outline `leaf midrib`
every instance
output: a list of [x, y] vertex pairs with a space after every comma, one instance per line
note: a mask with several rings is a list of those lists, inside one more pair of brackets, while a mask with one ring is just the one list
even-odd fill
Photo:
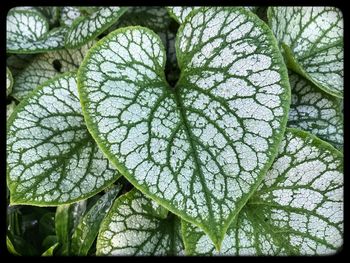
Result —
[[[210, 225], [215, 225], [215, 220], [213, 220], [213, 211], [212, 207], [208, 193], [209, 191], [206, 184], [205, 183], [205, 178], [203, 178], [203, 172], [201, 168], [200, 162], [196, 148], [192, 139], [194, 136], [189, 126], [184, 107], [180, 94], [180, 89], [177, 84], [176, 86], [173, 93], [178, 110], [180, 114], [180, 120], [181, 118], [183, 124], [184, 130], [188, 139], [187, 141], [189, 142], [191, 151], [195, 166], [195, 170], [196, 170], [199, 177], [199, 179], [204, 191], [203, 190], [204, 194], [207, 205]], [[208, 229], [207, 227], [204, 228]]]

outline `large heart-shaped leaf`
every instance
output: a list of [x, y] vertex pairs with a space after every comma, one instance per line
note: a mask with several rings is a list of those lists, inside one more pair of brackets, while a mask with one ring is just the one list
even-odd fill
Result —
[[183, 255], [183, 246], [180, 229], [180, 220], [175, 215], [168, 213], [164, 213], [164, 209], [135, 189], [118, 198], [113, 205], [110, 211], [102, 223], [97, 242], [97, 255], [154, 255]]
[[289, 67], [313, 82], [320, 88], [333, 95], [339, 97], [343, 97], [343, 17], [340, 10], [333, 7], [270, 7], [268, 10], [268, 17], [270, 26], [276, 37], [281, 43], [285, 51], [287, 62]]
[[[91, 41], [83, 46], [79, 49], [69, 50], [71, 49], [65, 49], [57, 51], [49, 52], [42, 54], [37, 55], [30, 60], [22, 70], [18, 71], [14, 75], [16, 81], [13, 88], [13, 92], [12, 96], [18, 100], [22, 100], [26, 96], [33, 90], [38, 86], [42, 84], [46, 81], [60, 73], [77, 70], [84, 57], [87, 52], [96, 41]], [[18, 63], [17, 61], [8, 62], [10, 67], [14, 63]]]
[[343, 129], [343, 115], [341, 111], [341, 103], [340, 99], [333, 97], [319, 89], [313, 84], [297, 74], [290, 71], [289, 76], [292, 92], [292, 97], [288, 121], [288, 126], [302, 129], [308, 131], [322, 139], [332, 144], [338, 148], [342, 147], [344, 138]]
[[111, 189], [98, 200], [84, 215], [75, 229], [71, 239], [70, 254], [75, 255], [86, 256], [96, 237], [99, 231], [100, 226], [102, 221], [110, 209], [112, 205], [114, 200], [121, 189], [123, 185], [119, 184]]
[[69, 73], [52, 79], [36, 89], [17, 106], [14, 113], [10, 117], [7, 124], [7, 183], [10, 190], [10, 200], [12, 204], [28, 204], [49, 206], [74, 202], [92, 196], [116, 180], [120, 175], [110, 164], [100, 151], [86, 128], [78, 98], [75, 74]]
[[7, 52], [12, 53], [38, 53], [53, 50], [62, 49], [64, 46], [64, 37], [68, 29], [64, 27], [59, 27], [49, 31], [49, 25], [46, 18], [38, 12], [30, 11], [10, 10], [7, 15], [6, 28], [7, 32], [6, 37]]
[[76, 48], [81, 46], [89, 41], [94, 39], [108, 28], [118, 20], [120, 16], [124, 14], [127, 8], [123, 7], [102, 7], [97, 9], [97, 11], [88, 16], [82, 16], [75, 20], [72, 24], [65, 38], [65, 46], [68, 48]]
[[[231, 225], [223, 242], [220, 255], [324, 255], [334, 253], [342, 246], [343, 238], [343, 155], [329, 144], [308, 133], [294, 129], [287, 129], [277, 157], [262, 183]], [[187, 254], [218, 254], [209, 238], [197, 227], [182, 220], [182, 231]]]
[[164, 73], [165, 53], [159, 37], [150, 30], [140, 27], [123, 28], [113, 32], [91, 48], [79, 69], [78, 78], [78, 87], [84, 115], [90, 132], [104, 153], [132, 184], [174, 213], [204, 229], [218, 247], [231, 221], [257, 186], [274, 158], [285, 128], [290, 100], [290, 93], [287, 72], [275, 39], [266, 24], [251, 13], [240, 8], [203, 8], [195, 11], [180, 28], [177, 37], [176, 47], [178, 62], [182, 72], [175, 88], [171, 88], [166, 82]]

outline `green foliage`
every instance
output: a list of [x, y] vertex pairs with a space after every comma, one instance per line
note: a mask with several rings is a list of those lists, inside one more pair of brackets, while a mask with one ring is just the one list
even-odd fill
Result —
[[10, 9], [6, 18], [7, 181], [7, 223], [6, 242], [9, 253], [19, 256], [38, 255], [45, 256], [178, 255], [330, 255], [338, 252], [343, 246], [343, 156], [340, 151], [343, 146], [343, 18], [340, 10], [333, 7], [172, 7], [24, 6]]

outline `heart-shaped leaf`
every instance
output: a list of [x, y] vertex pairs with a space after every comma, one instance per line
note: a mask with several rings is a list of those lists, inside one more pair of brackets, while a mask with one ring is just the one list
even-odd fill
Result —
[[78, 98], [75, 74], [69, 73], [54, 78], [36, 89], [17, 106], [14, 113], [10, 117], [7, 124], [7, 181], [10, 192], [10, 199], [12, 204], [27, 204], [51, 206], [70, 203], [87, 198], [97, 193], [116, 180], [120, 175], [110, 164], [100, 151], [86, 128]]
[[100, 198], [84, 215], [81, 219], [74, 232], [72, 236], [70, 250], [70, 255], [75, 255], [86, 256], [96, 237], [100, 228], [101, 223], [105, 216], [107, 214], [111, 207], [115, 198], [122, 187], [122, 185], [118, 184]]
[[7, 68], [6, 69], [6, 96], [8, 97], [10, 93], [11, 95], [13, 84], [13, 79], [11, 71]]
[[78, 71], [78, 87], [84, 115], [90, 132], [104, 153], [133, 185], [174, 213], [199, 226], [209, 235], [218, 248], [231, 221], [258, 185], [276, 154], [278, 145], [284, 132], [290, 100], [290, 89], [286, 69], [276, 41], [268, 27], [252, 13], [239, 8], [202, 8], [193, 12], [180, 27], [176, 44], [178, 62], [182, 72], [175, 88], [171, 88], [166, 81], [164, 72], [165, 58], [164, 48], [158, 36], [148, 29], [140, 27], [122, 28], [111, 33], [90, 49]]
[[27, 11], [10, 10], [7, 15], [6, 28], [7, 32], [6, 36], [7, 46], [7, 52], [12, 53], [39, 53], [53, 50], [62, 49], [64, 46], [64, 37], [67, 31], [66, 27], [59, 27], [49, 31], [49, 25], [47, 19], [42, 15], [39, 12]]
[[[12, 96], [18, 100], [22, 100], [26, 96], [33, 90], [38, 86], [60, 73], [77, 70], [84, 57], [87, 52], [96, 41], [91, 41], [83, 46], [79, 49], [69, 50], [71, 49], [65, 49], [57, 51], [49, 52], [42, 54], [37, 55], [30, 60], [22, 70], [18, 71], [14, 75], [16, 81], [13, 88], [13, 92]], [[9, 65], [11, 66], [11, 62]]]
[[75, 20], [72, 24], [65, 38], [65, 46], [68, 48], [76, 48], [81, 46], [89, 41], [94, 39], [103, 32], [107, 29], [119, 19], [119, 17], [123, 15], [128, 8], [122, 7], [102, 7], [97, 9], [97, 11], [88, 16], [82, 16]]
[[168, 216], [164, 216], [164, 213], [157, 213], [159, 209], [164, 210], [159, 205], [151, 200], [135, 189], [118, 198], [113, 205], [110, 211], [102, 223], [97, 242], [97, 255], [153, 255], [183, 255], [183, 246], [180, 229], [180, 220], [174, 215], [169, 213]]
[[[308, 133], [294, 129], [287, 129], [285, 137], [280, 146], [279, 153], [273, 164], [262, 183], [231, 225], [223, 242], [220, 255], [326, 255], [334, 253], [342, 246], [343, 238], [343, 155], [329, 144]], [[185, 245], [186, 253], [193, 255], [204, 254], [218, 254], [208, 236], [197, 227], [182, 220], [182, 231]]]
[[289, 76], [292, 92], [292, 99], [289, 113], [288, 126], [305, 130], [332, 144], [338, 148], [342, 147], [344, 138], [343, 129], [343, 115], [341, 111], [341, 103], [340, 99], [333, 97], [319, 89], [312, 83], [308, 81], [296, 73], [290, 72]]
[[285, 50], [286, 59], [289, 67], [311, 81], [320, 88], [333, 95], [339, 97], [343, 97], [343, 16], [339, 9], [332, 7], [270, 7], [268, 10], [268, 17], [270, 26], [276, 37], [280, 42]]

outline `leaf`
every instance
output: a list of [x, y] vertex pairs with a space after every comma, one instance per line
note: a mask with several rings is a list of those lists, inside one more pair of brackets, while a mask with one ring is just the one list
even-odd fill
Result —
[[343, 17], [341, 11], [334, 7], [269, 7], [268, 14], [269, 23], [273, 32], [284, 48], [288, 67], [295, 71], [314, 83], [317, 86], [326, 92], [334, 96], [343, 98]]
[[146, 28], [138, 27], [122, 28], [111, 33], [90, 49], [78, 72], [78, 89], [87, 126], [98, 145], [108, 158], [134, 186], [175, 214], [201, 227], [208, 233], [218, 248], [231, 221], [258, 185], [276, 154], [278, 145], [284, 132], [290, 100], [287, 72], [274, 37], [266, 25], [252, 13], [239, 8], [202, 8], [193, 13], [180, 28], [177, 36], [176, 49], [181, 76], [174, 89], [166, 83], [164, 73], [165, 53], [159, 37]]
[[39, 232], [41, 236], [47, 237], [47, 236], [55, 234], [55, 213], [53, 212], [49, 212], [47, 213], [46, 213], [40, 218], [39, 223]]
[[50, 25], [56, 25], [59, 19], [60, 15], [60, 11], [61, 7], [55, 6], [40, 6], [36, 8], [47, 18]]
[[[222, 249], [220, 255], [329, 255], [334, 253], [342, 246], [343, 238], [343, 155], [329, 144], [324, 142], [312, 135], [303, 131], [289, 128], [285, 133], [285, 137], [280, 146], [278, 155], [262, 183], [231, 225], [223, 242]], [[212, 254], [218, 254], [210, 240], [200, 229], [182, 220], [182, 231], [185, 245], [186, 253], [193, 255]]]
[[55, 218], [55, 226], [58, 243], [60, 244], [60, 250], [59, 255], [70, 255], [71, 236], [77, 225], [77, 224], [84, 213], [86, 208], [86, 200], [84, 200], [79, 202], [68, 205], [62, 205], [57, 207]]
[[101, 227], [97, 241], [96, 254], [100, 256], [107, 255], [142, 255], [146, 256], [171, 255], [183, 255], [183, 246], [180, 231], [180, 220], [170, 213], [168, 217], [158, 216], [154, 209], [159, 205], [147, 198], [135, 189], [120, 197], [115, 201], [110, 211], [103, 221]]
[[7, 232], [7, 235], [13, 247], [16, 251], [19, 254], [23, 256], [34, 256], [38, 254], [37, 250], [35, 248], [32, 244], [26, 241], [23, 237], [16, 235], [12, 234], [11, 232]]
[[289, 113], [288, 126], [305, 130], [332, 144], [338, 148], [342, 148], [344, 135], [343, 132], [343, 114], [341, 111], [341, 101], [337, 98], [333, 97], [319, 89], [312, 83], [295, 73], [290, 72], [289, 75], [292, 91], [292, 99]]
[[146, 27], [156, 32], [158, 31], [162, 31], [166, 30], [169, 26], [172, 20], [167, 11], [165, 7], [141, 6], [130, 7], [125, 13], [120, 21], [118, 21], [118, 27], [132, 26], [138, 26], [138, 25]]
[[37, 87], [53, 77], [61, 73], [76, 70], [78, 69], [84, 57], [87, 52], [96, 41], [91, 41], [83, 46], [79, 49], [70, 50], [68, 49], [40, 54], [36, 56], [20, 71], [15, 73], [15, 77], [16, 81], [13, 88], [13, 92], [12, 96], [17, 99], [21, 100]]
[[10, 71], [7, 66], [6, 69], [6, 96], [8, 97], [10, 93], [11, 95], [13, 84], [13, 79], [11, 71]]
[[37, 55], [33, 54], [10, 54], [7, 59], [6, 62], [7, 67], [9, 68], [13, 76], [17, 76], [15, 75], [19, 73], [18, 72], [24, 69], [28, 64], [32, 62], [33, 58]]
[[75, 76], [72, 72], [55, 77], [36, 89], [17, 106], [15, 111], [8, 120], [7, 126], [7, 183], [11, 194], [10, 198], [11, 204], [29, 204], [41, 206], [56, 206], [62, 204], [67, 204], [93, 196], [118, 179], [120, 175], [110, 164], [100, 151], [86, 128], [78, 97]]
[[97, 235], [102, 221], [112, 205], [114, 200], [121, 189], [123, 185], [118, 184], [100, 198], [94, 206], [89, 209], [89, 211], [84, 214], [76, 228], [72, 236], [70, 253], [73, 255], [86, 256], [95, 239]]
[[[175, 19], [179, 24], [182, 24], [185, 20], [192, 10], [196, 10], [202, 7], [200, 6], [191, 6], [193, 7], [185, 6], [187, 7], [181, 6], [169, 6], [167, 8], [169, 15]], [[254, 12], [257, 10], [257, 7], [247, 6], [245, 6], [244, 9]]]
[[74, 20], [81, 16], [82, 16], [82, 14], [78, 7], [71, 6], [73, 7], [68, 6], [64, 6], [61, 11], [60, 14], [60, 24], [66, 26], [71, 26]]
[[13, 101], [9, 104], [7, 104], [6, 111], [6, 119], [8, 120], [11, 115], [15, 109], [16, 105], [17, 104]]
[[49, 25], [46, 18], [38, 12], [28, 11], [22, 11], [10, 10], [7, 15], [6, 29], [7, 31], [6, 37], [7, 45], [7, 53], [40, 53], [42, 52], [60, 49], [64, 48], [64, 37], [67, 31], [68, 30], [64, 27], [55, 28], [49, 32]]
[[19, 256], [21, 256], [16, 250], [13, 245], [11, 241], [7, 235], [6, 238], [6, 243], [8, 251], [9, 252], [14, 255]]
[[89, 16], [82, 16], [74, 21], [67, 34], [65, 38], [65, 46], [68, 48], [76, 48], [81, 46], [91, 40], [95, 38], [102, 33], [109, 27], [119, 19], [119, 17], [123, 15], [127, 8], [123, 7], [101, 7], [95, 12]]
[[55, 249], [56, 249], [59, 244], [60, 243], [56, 243], [49, 248], [43, 253], [42, 254], [41, 256], [53, 256], [54, 254]]
[[[48, 235], [44, 238], [42, 243], [42, 247], [44, 251], [48, 250], [49, 248], [56, 244], [58, 240], [55, 232], [55, 228], [54, 231], [55, 234], [53, 235]], [[53, 229], [55, 226], [55, 224], [53, 224]]]

